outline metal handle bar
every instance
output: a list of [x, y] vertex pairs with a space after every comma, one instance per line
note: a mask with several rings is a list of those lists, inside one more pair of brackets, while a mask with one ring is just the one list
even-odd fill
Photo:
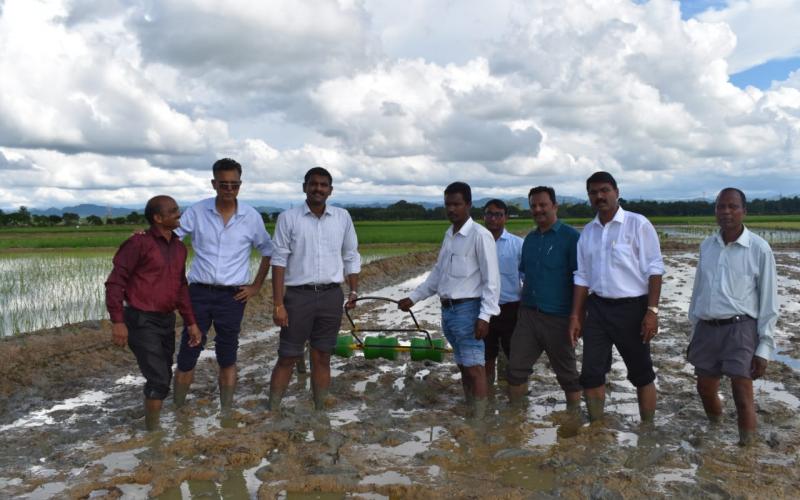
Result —
[[[433, 348], [433, 343], [428, 331], [420, 327], [413, 313], [410, 309], [407, 311], [411, 317], [415, 327], [414, 329], [359, 329], [355, 324], [350, 314], [349, 310], [345, 307], [345, 314], [351, 325], [351, 333], [359, 345], [363, 346], [363, 342], [356, 333], [356, 331], [367, 332], [412, 332], [416, 331], [425, 333], [426, 337], [431, 348]], [[365, 296], [356, 298], [351, 302], [356, 302], [364, 300], [377, 300], [399, 304], [399, 301], [391, 298], [375, 296]]]

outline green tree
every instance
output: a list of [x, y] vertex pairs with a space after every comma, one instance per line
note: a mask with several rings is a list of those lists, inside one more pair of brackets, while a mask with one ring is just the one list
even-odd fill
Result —
[[65, 225], [69, 226], [78, 225], [80, 221], [80, 217], [77, 213], [65, 212], [62, 217]]
[[86, 217], [86, 223], [93, 226], [98, 226], [103, 225], [103, 221], [99, 216], [95, 215], [90, 215]]

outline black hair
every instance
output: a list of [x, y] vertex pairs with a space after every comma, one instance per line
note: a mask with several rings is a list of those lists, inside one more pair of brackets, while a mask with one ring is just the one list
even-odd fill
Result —
[[599, 171], [594, 173], [587, 179], [586, 184], [586, 188], [588, 193], [590, 184], [595, 183], [607, 183], [611, 184], [614, 189], [618, 190], [617, 184], [614, 178], [610, 173], [603, 171]]
[[171, 197], [164, 195], [159, 195], [149, 199], [147, 203], [144, 211], [144, 215], [149, 224], [155, 224], [154, 215], [162, 215], [163, 211], [163, 206], [166, 201], [172, 199]]
[[744, 193], [744, 192], [737, 188], [733, 187], [726, 187], [721, 190], [717, 196], [717, 201], [723, 193], [730, 192], [735, 192], [740, 196], [742, 205], [742, 208], [746, 208], [746, 197]]
[[495, 206], [503, 210], [504, 214], [508, 216], [508, 207], [506, 203], [499, 199], [491, 199], [484, 205], [483, 209], [484, 213], [488, 208], [491, 205]]
[[242, 168], [240, 164], [236, 161], [230, 158], [224, 158], [218, 160], [213, 164], [212, 169], [213, 175], [220, 171], [229, 171], [236, 170], [241, 177], [242, 172]]
[[317, 176], [322, 176], [327, 177], [330, 184], [332, 185], [332, 177], [329, 171], [324, 168], [319, 166], [315, 166], [306, 172], [304, 179], [304, 184], [307, 184], [312, 176], [316, 175]]
[[452, 194], [461, 193], [465, 203], [471, 204], [472, 200], [471, 193], [471, 189], [468, 184], [463, 182], [458, 181], [450, 184], [445, 188], [444, 193], [446, 195]]
[[554, 188], [547, 186], [538, 186], [533, 188], [529, 191], [528, 196], [529, 204], [531, 198], [535, 195], [543, 192], [548, 194], [551, 201], [553, 205], [557, 204], [556, 196]]

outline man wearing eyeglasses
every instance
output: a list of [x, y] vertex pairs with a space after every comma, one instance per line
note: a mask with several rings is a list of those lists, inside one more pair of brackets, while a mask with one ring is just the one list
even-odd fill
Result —
[[[237, 378], [236, 366], [239, 334], [246, 302], [258, 293], [269, 270], [272, 242], [259, 213], [253, 208], [237, 200], [241, 183], [241, 165], [233, 159], [225, 158], [214, 162], [212, 184], [217, 197], [202, 200], [185, 211], [179, 228], [176, 232], [182, 239], [187, 236], [191, 237], [194, 256], [188, 277], [190, 297], [198, 325], [203, 335], [200, 345], [193, 347], [189, 345], [189, 336], [184, 328], [177, 360], [178, 367], [175, 377], [174, 398], [176, 406], [183, 406], [191, 383], [198, 358], [205, 345], [210, 327], [214, 325], [216, 358], [219, 366], [219, 387], [221, 408], [225, 411], [231, 409]], [[255, 278], [251, 283], [249, 270], [250, 254], [253, 247], [263, 256]]]
[[[484, 338], [486, 363], [485, 368], [488, 385], [494, 384], [496, 362], [501, 347], [507, 359], [510, 359], [511, 338], [515, 328], [520, 300], [521, 282], [520, 267], [523, 239], [506, 231], [505, 226], [508, 220], [508, 207], [504, 201], [497, 199], [492, 199], [484, 205], [484, 224], [494, 238], [496, 245], [500, 278], [500, 314], [490, 319], [488, 336]], [[498, 373], [498, 378], [504, 374]]]

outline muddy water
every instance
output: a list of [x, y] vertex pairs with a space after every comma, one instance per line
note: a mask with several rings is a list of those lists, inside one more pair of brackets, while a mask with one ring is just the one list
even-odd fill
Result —
[[[509, 408], [498, 385], [489, 417], [479, 424], [466, 420], [457, 369], [449, 360], [440, 364], [412, 361], [403, 354], [396, 361], [335, 358], [334, 379], [326, 413], [313, 412], [307, 376], [294, 378], [280, 416], [264, 411], [270, 369], [275, 359], [276, 335], [267, 315], [268, 293], [249, 305], [240, 352], [240, 384], [234, 416], [222, 419], [217, 408], [214, 357], [203, 356], [187, 407], [177, 412], [167, 402], [160, 433], [144, 433], [140, 379], [129, 352], [107, 347], [107, 323], [71, 326], [30, 337], [26, 343], [0, 343], [0, 395], [0, 497], [45, 498], [349, 498], [446, 497], [551, 498], [729, 497], [800, 498], [799, 436], [800, 384], [796, 350], [800, 309], [791, 299], [800, 285], [800, 256], [795, 252], [778, 253], [782, 307], [778, 342], [783, 362], [771, 362], [765, 379], [755, 384], [761, 441], [746, 450], [736, 444], [735, 411], [727, 383], [722, 390], [725, 407], [724, 425], [709, 429], [694, 390], [692, 371], [683, 358], [688, 328], [686, 317], [696, 255], [692, 253], [667, 254], [661, 331], [653, 345], [660, 395], [655, 429], [639, 428], [635, 390], [625, 379], [624, 365], [616, 358], [609, 378], [608, 415], [604, 425], [589, 425], [566, 414], [562, 395], [543, 358], [533, 374], [527, 408], [521, 412]], [[366, 266], [363, 279], [370, 294], [401, 298], [419, 282], [434, 256], [390, 259]], [[361, 303], [354, 318], [362, 325], [411, 326], [410, 319], [387, 303]], [[437, 303], [430, 299], [413, 308], [422, 326], [439, 337]]]

